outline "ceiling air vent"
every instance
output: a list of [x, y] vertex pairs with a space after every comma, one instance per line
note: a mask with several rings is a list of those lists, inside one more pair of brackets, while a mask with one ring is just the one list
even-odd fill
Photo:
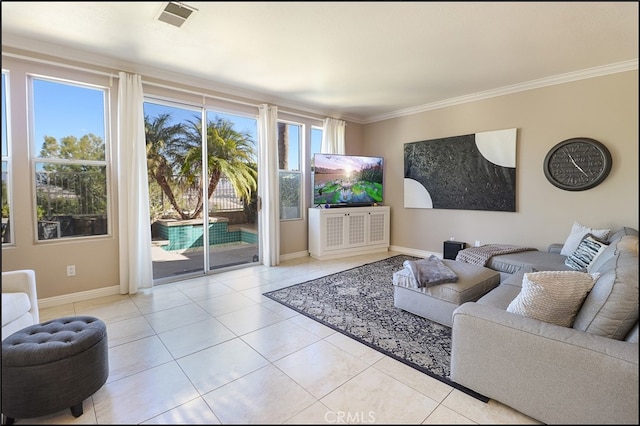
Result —
[[158, 20], [175, 26], [180, 28], [186, 20], [196, 9], [179, 2], [174, 2], [172, 1], [167, 3], [158, 18]]

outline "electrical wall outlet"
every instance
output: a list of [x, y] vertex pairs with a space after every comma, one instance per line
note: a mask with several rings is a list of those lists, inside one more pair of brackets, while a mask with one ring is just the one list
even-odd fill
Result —
[[68, 265], [67, 268], [67, 276], [75, 276], [76, 274], [76, 272], [75, 265]]
[[480, 240], [476, 240], [475, 242], [475, 246], [478, 247], [482, 244], [481, 243]]

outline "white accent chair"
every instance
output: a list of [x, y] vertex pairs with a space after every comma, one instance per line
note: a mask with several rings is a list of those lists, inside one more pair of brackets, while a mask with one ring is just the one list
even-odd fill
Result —
[[10, 335], [28, 326], [39, 323], [39, 315], [37, 295], [35, 271], [31, 270], [16, 270], [12, 271], [2, 272], [2, 280], [1, 284], [2, 292], [1, 296], [2, 300], [2, 330], [1, 335], [3, 340]]

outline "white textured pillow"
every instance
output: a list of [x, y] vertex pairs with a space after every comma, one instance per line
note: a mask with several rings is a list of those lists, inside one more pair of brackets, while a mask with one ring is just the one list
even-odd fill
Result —
[[591, 234], [587, 234], [579, 244], [575, 251], [565, 260], [565, 264], [575, 270], [583, 272], [590, 272], [589, 268], [593, 261], [608, 247], [607, 243], [594, 238]]
[[571, 327], [578, 312], [587, 295], [594, 285], [596, 277], [587, 273], [575, 271], [543, 271], [524, 274], [520, 294], [507, 306], [507, 311], [561, 326]]
[[574, 220], [571, 231], [562, 248], [560, 254], [566, 256], [570, 256], [577, 248], [581, 241], [587, 234], [591, 234], [595, 237], [602, 240], [606, 240], [610, 232], [610, 229], [595, 230], [587, 227]]

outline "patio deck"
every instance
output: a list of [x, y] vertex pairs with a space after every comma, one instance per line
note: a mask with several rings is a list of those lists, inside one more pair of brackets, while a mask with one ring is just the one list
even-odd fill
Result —
[[[203, 261], [204, 251], [199, 249], [180, 251], [167, 251], [162, 248], [162, 243], [156, 240], [152, 246], [153, 279], [173, 278], [194, 272], [203, 270]], [[214, 245], [210, 246], [210, 270], [218, 269], [256, 262], [258, 258], [258, 248], [257, 244], [244, 243], [234, 243]], [[231, 225], [230, 228], [241, 228], [245, 230], [256, 232], [256, 225], [252, 224], [243, 224], [239, 225]]]

